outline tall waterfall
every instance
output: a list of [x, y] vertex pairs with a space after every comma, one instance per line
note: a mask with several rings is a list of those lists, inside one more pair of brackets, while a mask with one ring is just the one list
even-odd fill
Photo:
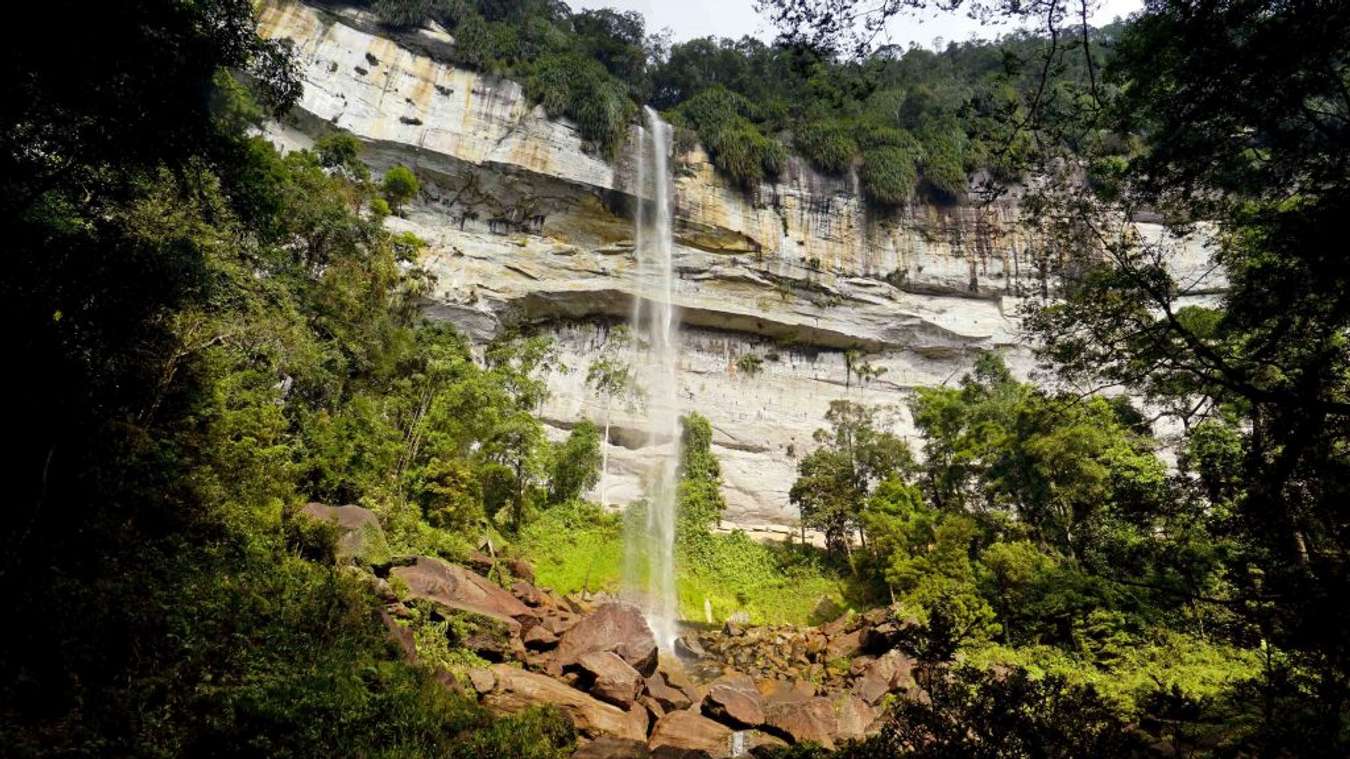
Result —
[[647, 498], [645, 524], [629, 520], [626, 551], [626, 580], [628, 592], [637, 597], [659, 643], [667, 648], [676, 637], [677, 602], [674, 572], [675, 514], [678, 488], [679, 414], [677, 393], [678, 325], [673, 309], [672, 230], [671, 226], [673, 181], [669, 168], [672, 129], [650, 108], [644, 108], [645, 128], [640, 131], [635, 242], [637, 265], [632, 325], [636, 348], [633, 362], [646, 396], [646, 446], [650, 456], [644, 478]]

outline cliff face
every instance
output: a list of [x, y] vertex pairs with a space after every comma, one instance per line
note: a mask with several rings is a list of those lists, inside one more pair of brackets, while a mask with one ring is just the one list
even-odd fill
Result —
[[[914, 434], [904, 403], [910, 388], [955, 381], [980, 350], [1000, 349], [1020, 374], [1031, 367], [1014, 318], [1019, 298], [1051, 286], [1018, 222], [1015, 202], [949, 207], [918, 205], [886, 215], [865, 208], [852, 181], [821, 176], [794, 159], [781, 179], [748, 194], [715, 174], [705, 155], [696, 150], [677, 159], [675, 266], [680, 276], [675, 295], [683, 323], [680, 400], [712, 420], [715, 451], [723, 461], [729, 522], [749, 527], [788, 529], [798, 517], [787, 498], [798, 458], [815, 446], [811, 439], [832, 399], [892, 405], [887, 422], [904, 437]], [[301, 147], [332, 126], [348, 130], [366, 142], [365, 158], [379, 171], [397, 162], [414, 167], [424, 183], [422, 196], [389, 224], [430, 242], [424, 265], [438, 277], [426, 310], [482, 341], [511, 324], [531, 324], [555, 334], [570, 372], [549, 378], [554, 393], [543, 414], [558, 433], [581, 418], [600, 420], [604, 407], [585, 386], [586, 368], [598, 354], [612, 324], [627, 320], [635, 296], [656, 285], [638, 281], [632, 247], [634, 168], [625, 151], [613, 162], [589, 153], [570, 124], [547, 119], [513, 82], [456, 68], [437, 59], [454, 41], [434, 27], [395, 35], [355, 9], [274, 2], [263, 9], [263, 34], [292, 39], [306, 80], [303, 99], [293, 116], [269, 129], [269, 136], [284, 147]], [[639, 496], [639, 439], [630, 413], [615, 408], [609, 499], [620, 504]], [[1202, 242], [1183, 245], [1177, 266], [1199, 271], [1207, 257]], [[745, 354], [760, 356], [762, 369], [754, 377], [737, 370], [737, 359]], [[884, 372], [860, 385], [857, 361]]]

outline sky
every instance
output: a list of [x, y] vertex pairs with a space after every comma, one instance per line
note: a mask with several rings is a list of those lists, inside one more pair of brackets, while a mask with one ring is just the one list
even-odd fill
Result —
[[[645, 16], [648, 34], [670, 28], [675, 42], [706, 36], [738, 38], [748, 34], [770, 42], [775, 31], [753, 8], [754, 0], [567, 0], [575, 10], [611, 7], [620, 10], [637, 10]], [[1012, 30], [1013, 26], [984, 26], [960, 13], [933, 12], [924, 15], [904, 14], [892, 20], [888, 30], [891, 43], [907, 47], [912, 43], [932, 48], [935, 38], [941, 37], [944, 41], [965, 40], [973, 36], [987, 39]], [[1098, 25], [1107, 23], [1117, 16], [1123, 17], [1143, 7], [1143, 0], [1097, 0], [1098, 9], [1091, 22]]]

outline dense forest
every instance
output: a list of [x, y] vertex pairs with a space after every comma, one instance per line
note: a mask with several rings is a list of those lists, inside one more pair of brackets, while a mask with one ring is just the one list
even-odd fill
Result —
[[[813, 590], [902, 619], [927, 698], [889, 701], [879, 734], [839, 750], [840, 756], [1343, 755], [1350, 746], [1350, 647], [1346, 563], [1350, 468], [1350, 273], [1338, 227], [1350, 202], [1350, 6], [1333, 1], [1153, 0], [1128, 22], [1091, 30], [1060, 2], [981, 2], [982, 13], [1047, 14], [1050, 29], [932, 50], [875, 48], [856, 56], [836, 20], [860, 8], [851, 0], [764, 2], [782, 40], [665, 40], [633, 13], [573, 11], [552, 0], [376, 0], [368, 7], [392, 28], [433, 20], [454, 34], [459, 64], [515, 79], [552, 116], [569, 118], [599, 154], [614, 154], [641, 104], [658, 108], [730, 178], [748, 187], [781, 171], [791, 152], [831, 175], [855, 171], [872, 203], [951, 202], [1038, 176], [1024, 200], [1029, 222], [1064, 260], [1062, 293], [1027, 305], [1024, 319], [1041, 360], [1073, 393], [1018, 381], [995, 352], [978, 355], [966, 376], [903, 399], [922, 437], [914, 447], [883, 430], [884, 407], [837, 401], [804, 452], [790, 498], [828, 546], [767, 545], [713, 530], [724, 507], [708, 421], [694, 412], [683, 419], [678, 536], [683, 606], [751, 610], [753, 621], [814, 623]], [[596, 587], [616, 565], [624, 519], [584, 500], [599, 475], [603, 431], [584, 423], [552, 442], [537, 415], [559, 357], [547, 338], [512, 333], [481, 348], [419, 311], [430, 277], [418, 264], [423, 241], [383, 225], [419, 192], [417, 176], [402, 166], [372, 177], [357, 139], [337, 131], [305, 150], [281, 153], [257, 129], [295, 104], [303, 86], [287, 45], [259, 38], [251, 0], [149, 0], [112, 4], [53, 0], [11, 13], [0, 110], [0, 224], [9, 253], [0, 302], [13, 341], [11, 495], [0, 538], [0, 580], [12, 625], [0, 652], [0, 740], [12, 756], [571, 756], [578, 735], [557, 708], [493, 715], [463, 685], [464, 671], [483, 662], [452, 619], [382, 620], [377, 575], [406, 555], [464, 561], [485, 539], [506, 557], [531, 559], [559, 592]], [[1145, 212], [1178, 232], [1212, 224], [1227, 290], [1200, 304], [1166, 266], [1166, 249], [1130, 234], [1124, 221]], [[333, 530], [298, 513], [308, 501], [361, 504], [377, 515], [388, 544], [356, 558], [340, 554]], [[601, 398], [640, 403], [618, 354], [579, 370]], [[389, 637], [387, 624], [405, 625], [417, 640], [415, 663]], [[1163, 418], [1182, 432], [1167, 445], [1152, 433]], [[798, 744], [779, 756], [813, 756], [825, 750]], [[866, 11], [892, 15], [922, 0]]]

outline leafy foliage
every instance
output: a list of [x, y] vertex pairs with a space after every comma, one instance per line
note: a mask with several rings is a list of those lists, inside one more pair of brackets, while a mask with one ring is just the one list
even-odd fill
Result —
[[[546, 492], [547, 473], [500, 469], [547, 453], [531, 411], [542, 399], [547, 347], [527, 339], [503, 342], [481, 366], [451, 329], [420, 323], [416, 303], [428, 280], [412, 261], [421, 242], [383, 230], [380, 190], [359, 160], [360, 144], [340, 132], [284, 156], [248, 130], [268, 113], [293, 101], [298, 88], [284, 47], [257, 39], [251, 3], [222, 0], [186, 4], [150, 1], [74, 11], [62, 3], [26, 9], [25, 25], [68, 30], [75, 54], [97, 60], [77, 83], [33, 34], [9, 48], [5, 85], [16, 106], [0, 114], [0, 222], [13, 254], [3, 307], [29, 359], [19, 389], [26, 399], [15, 420], [34, 433], [12, 461], [14, 516], [0, 532], [5, 559], [0, 583], [12, 613], [26, 621], [0, 650], [4, 744], [14, 754], [215, 755], [565, 755], [574, 738], [551, 710], [498, 721], [392, 651], [367, 584], [332, 565], [334, 534], [285, 516], [306, 499], [365, 504], [381, 519], [395, 551], [454, 555], [480, 535], [500, 504], [487, 497], [503, 478], [511, 496]], [[254, 91], [224, 71], [248, 70]]]

